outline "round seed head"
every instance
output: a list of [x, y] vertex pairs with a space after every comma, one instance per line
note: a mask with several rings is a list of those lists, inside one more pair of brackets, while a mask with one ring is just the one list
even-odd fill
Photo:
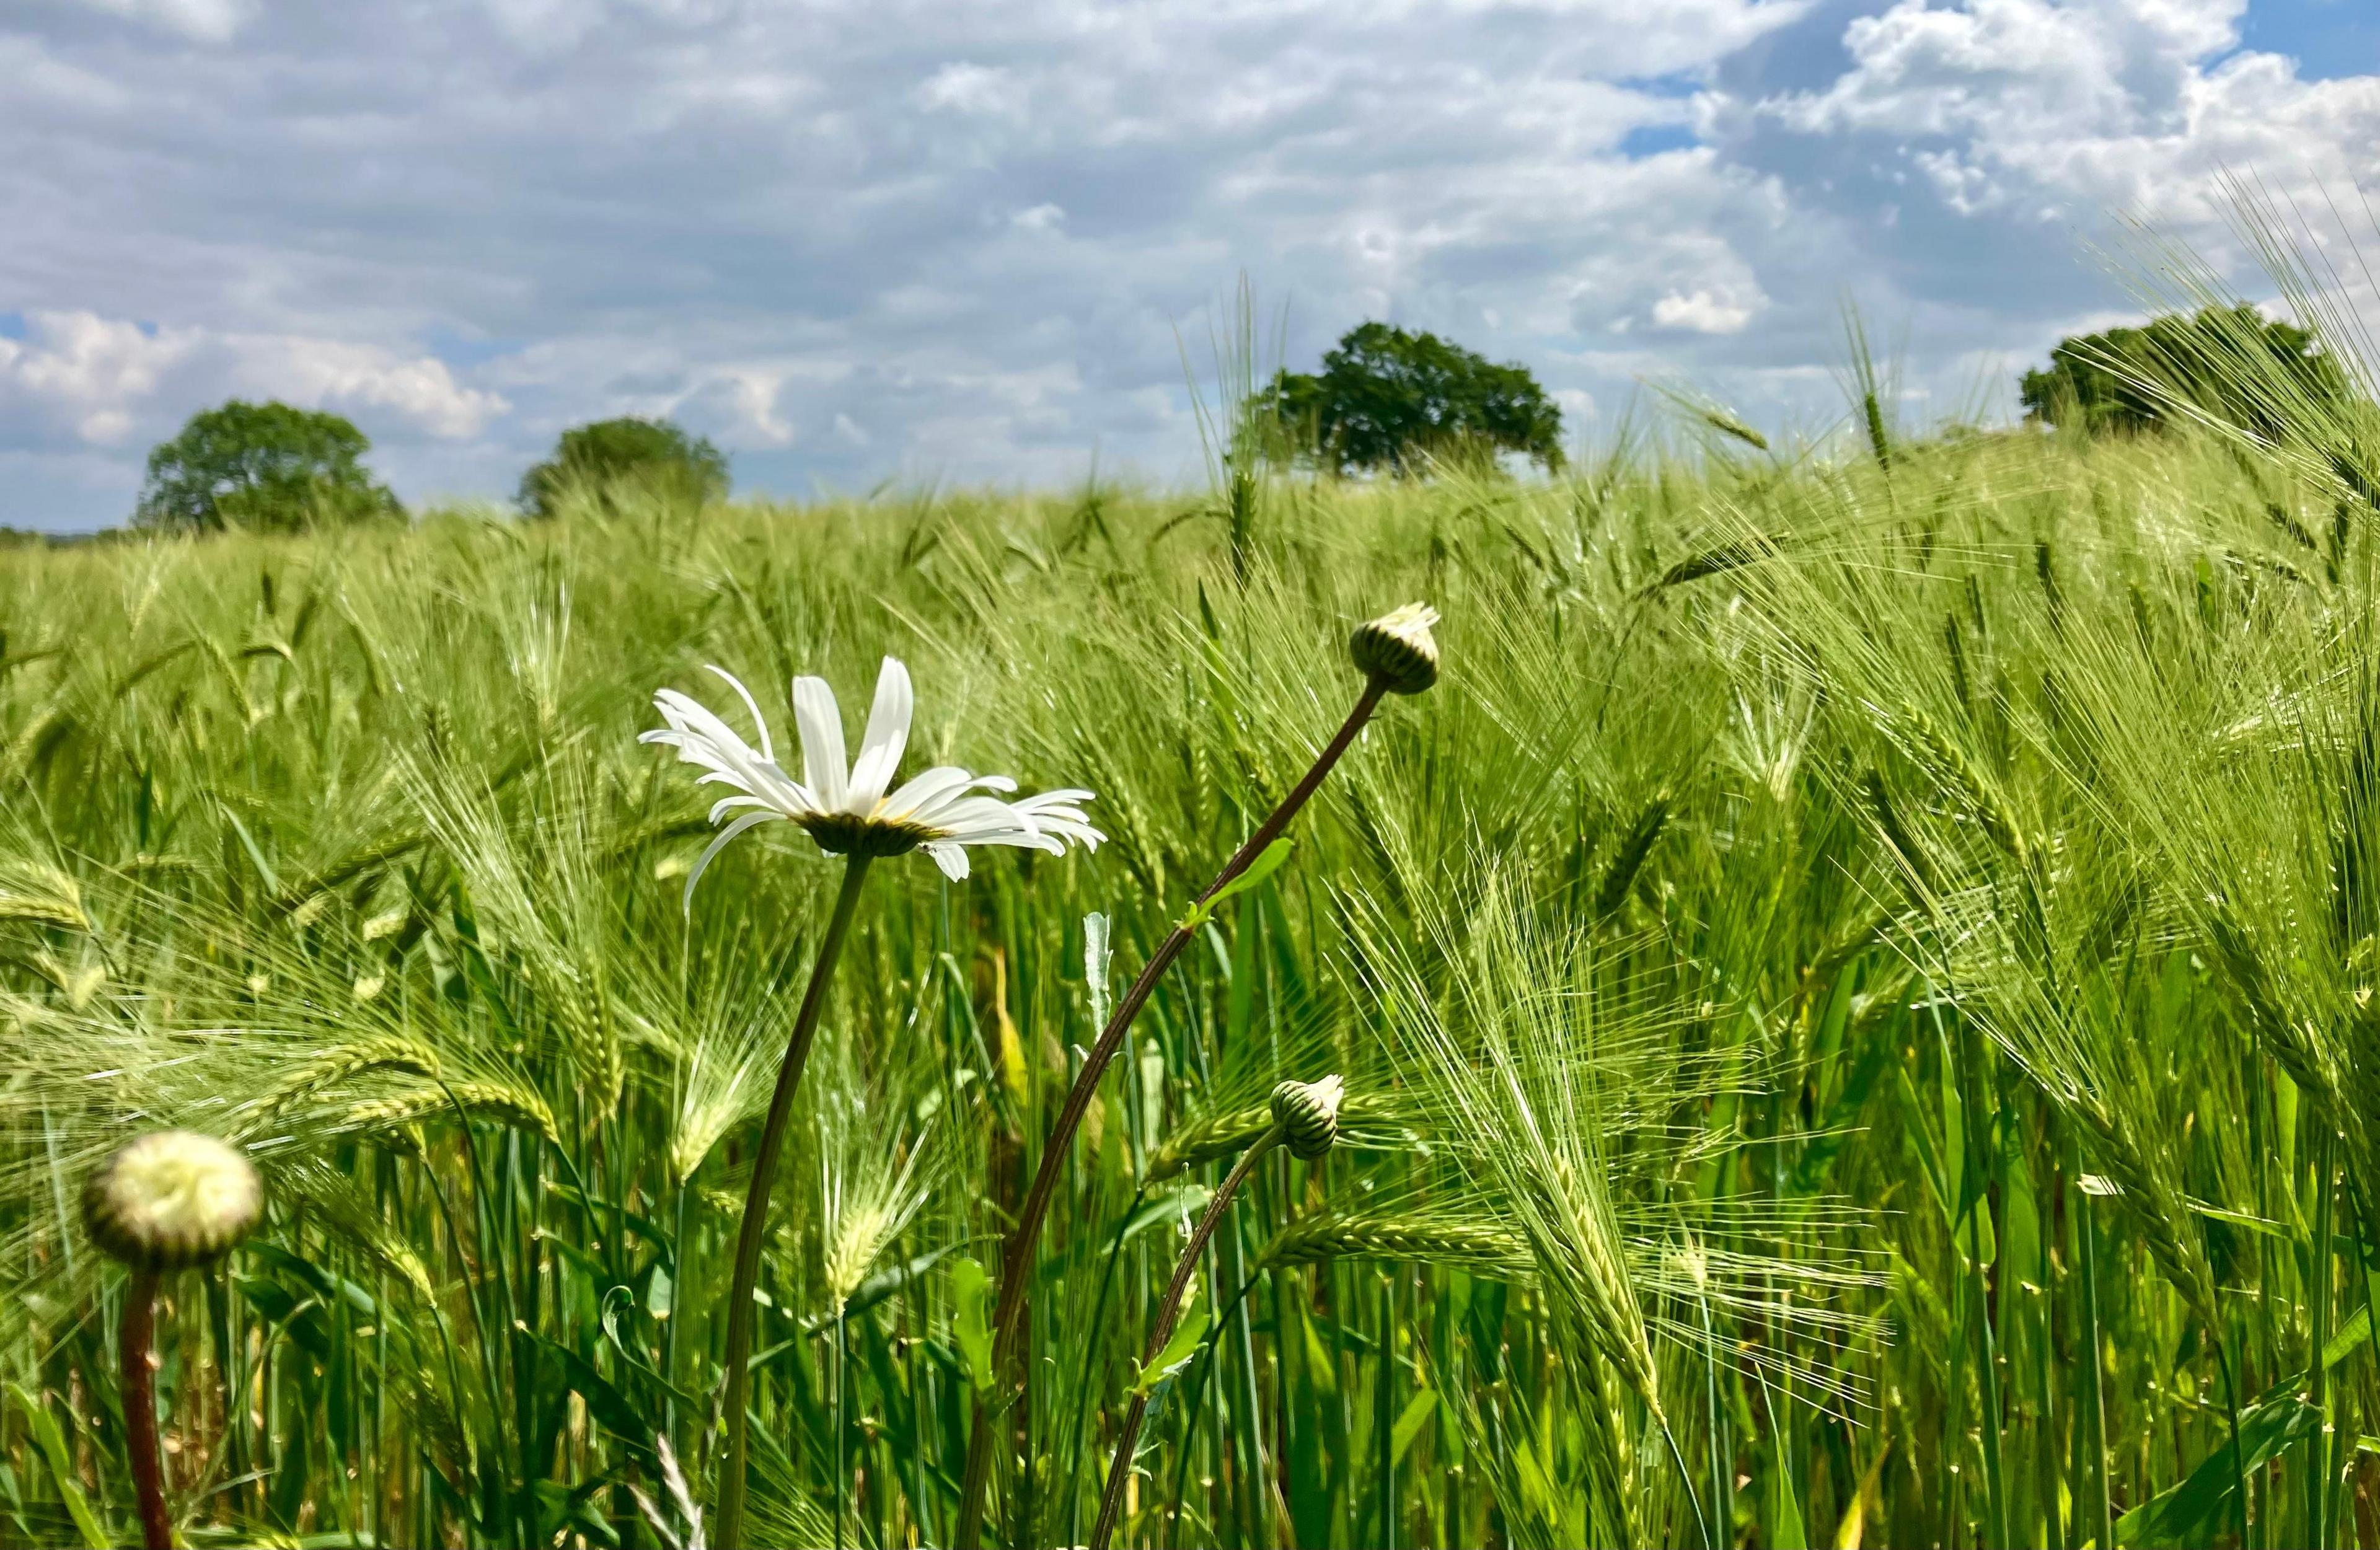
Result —
[[1342, 1080], [1335, 1073], [1314, 1083], [1281, 1082], [1271, 1091], [1271, 1106], [1275, 1121], [1283, 1131], [1285, 1143], [1295, 1156], [1311, 1162], [1328, 1154], [1336, 1140], [1339, 1112], [1344, 1094]]
[[240, 1151], [215, 1138], [182, 1130], [141, 1135], [116, 1150], [92, 1173], [83, 1194], [83, 1217], [91, 1238], [102, 1251], [135, 1268], [164, 1272], [210, 1262], [225, 1252], [254, 1229], [261, 1210], [261, 1186], [255, 1169]]
[[1392, 692], [1402, 695], [1419, 694], [1436, 684], [1439, 669], [1439, 650], [1430, 631], [1440, 616], [1427, 604], [1413, 602], [1356, 627], [1349, 644], [1355, 666], [1368, 677], [1379, 680]]

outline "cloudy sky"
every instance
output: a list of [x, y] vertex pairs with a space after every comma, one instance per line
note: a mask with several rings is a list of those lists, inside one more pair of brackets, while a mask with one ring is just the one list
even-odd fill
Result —
[[91, 528], [128, 512], [146, 450], [194, 410], [231, 396], [274, 397], [347, 414], [375, 441], [374, 462], [407, 498], [505, 493], [564, 425], [614, 413], [670, 414], [731, 451], [741, 487], [792, 494], [905, 480], [1075, 482], [1091, 466], [1179, 480], [1198, 464], [1180, 344], [1204, 368], [1210, 319], [1245, 271], [1299, 367], [1366, 316], [1427, 327], [1531, 368], [1561, 396], [1574, 434], [1609, 424], [1642, 380], [1687, 381], [1768, 423], [1816, 426], [1836, 411], [1844, 299], [1904, 352], [1911, 417], [2011, 406], [2010, 373], [2064, 333], [2124, 314], [2125, 294], [2085, 252], [2123, 212], [2223, 254], [2222, 167], [2312, 201], [2380, 196], [2380, 6], [2370, 0], [0, 0], [0, 526]]

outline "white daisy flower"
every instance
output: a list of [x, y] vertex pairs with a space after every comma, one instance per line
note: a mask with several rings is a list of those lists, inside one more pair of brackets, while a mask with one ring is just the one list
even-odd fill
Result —
[[735, 837], [764, 822], [785, 821], [799, 825], [828, 854], [884, 857], [922, 848], [953, 880], [968, 876], [967, 847], [1003, 844], [1062, 854], [1071, 841], [1094, 849], [1105, 836], [1090, 825], [1081, 805], [1093, 798], [1087, 790], [1061, 789], [1010, 802], [984, 793], [1013, 793], [1014, 781], [953, 766], [933, 767], [890, 790], [908, 737], [915, 708], [910, 678], [900, 660], [885, 658], [857, 758], [846, 768], [843, 728], [835, 696], [823, 678], [796, 677], [791, 696], [802, 755], [801, 780], [794, 780], [775, 760], [770, 729], [752, 696], [737, 679], [716, 666], [709, 668], [734, 689], [754, 718], [760, 740], [757, 750], [703, 704], [675, 690], [658, 690], [654, 700], [668, 727], [643, 733], [639, 741], [676, 747], [680, 760], [704, 769], [699, 783], [719, 782], [735, 791], [710, 808], [710, 822], [740, 813], [719, 832], [692, 868], [685, 890], [689, 905], [695, 884], [718, 852]]

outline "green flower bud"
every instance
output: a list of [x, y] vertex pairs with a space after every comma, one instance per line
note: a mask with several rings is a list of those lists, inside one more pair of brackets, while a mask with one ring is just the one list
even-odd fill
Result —
[[83, 1193], [83, 1215], [91, 1239], [104, 1253], [135, 1268], [163, 1273], [212, 1261], [247, 1236], [259, 1222], [262, 1189], [255, 1169], [239, 1150], [213, 1137], [185, 1131], [167, 1131], [140, 1136], [114, 1152], [92, 1174]]
[[1336, 1140], [1339, 1112], [1345, 1091], [1341, 1078], [1335, 1073], [1314, 1083], [1281, 1082], [1271, 1092], [1271, 1107], [1276, 1124], [1281, 1128], [1286, 1144], [1294, 1156], [1310, 1162], [1328, 1154]]
[[1439, 650], [1430, 631], [1440, 616], [1427, 605], [1415, 601], [1358, 626], [1350, 641], [1351, 655], [1359, 671], [1384, 683], [1390, 691], [1402, 695], [1418, 694], [1434, 685], [1439, 673]]

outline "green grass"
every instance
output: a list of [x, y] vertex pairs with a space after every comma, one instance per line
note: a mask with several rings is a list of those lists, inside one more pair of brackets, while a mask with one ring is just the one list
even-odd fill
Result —
[[[730, 846], [680, 911], [706, 799], [638, 733], [662, 684], [710, 695], [715, 661], [763, 692], [783, 736], [787, 678], [823, 672], [852, 704], [889, 650], [916, 672], [921, 717], [908, 768], [946, 759], [1096, 791], [1097, 854], [981, 854], [964, 885], [914, 858], [876, 867], [810, 1068], [779, 1191], [753, 1382], [754, 1524], [771, 1544], [947, 1544], [1000, 1239], [1097, 1018], [1220, 862], [1294, 781], [1359, 688], [1342, 645], [1353, 623], [1417, 597], [1441, 609], [1442, 683], [1385, 709], [1299, 823], [1291, 864], [1224, 906], [1159, 990], [1077, 1144], [1032, 1287], [1027, 1459], [1002, 1461], [995, 1537], [1038, 1546], [1087, 1536], [1145, 1333], [1184, 1235], [1280, 1077], [1346, 1076], [1346, 1139], [1321, 1165], [1268, 1157], [1222, 1226], [1200, 1278], [1209, 1338], [1154, 1402], [1120, 1542], [1143, 1545], [2018, 1545], [2373, 1544], [2380, 1204], [2380, 517], [2328, 455], [2351, 441], [2252, 449], [2212, 432], [2100, 447], [2029, 435], [1883, 441], [1836, 456], [1644, 445], [1552, 484], [1236, 482], [1216, 508], [1133, 490], [690, 511], [635, 501], [534, 526], [439, 517], [412, 531], [8, 552], [0, 580], [0, 1545], [118, 1543], [133, 1522], [110, 1350], [122, 1284], [72, 1220], [83, 1175], [129, 1131], [175, 1122], [243, 1140], [267, 1176], [268, 1227], [223, 1267], [170, 1281], [159, 1325], [170, 1483], [190, 1544], [659, 1545], [684, 1532], [659, 1446], [711, 1496], [726, 1278], [757, 1122], [838, 870], [783, 827]], [[1104, 990], [1086, 978], [1086, 916], [1112, 923]]]

